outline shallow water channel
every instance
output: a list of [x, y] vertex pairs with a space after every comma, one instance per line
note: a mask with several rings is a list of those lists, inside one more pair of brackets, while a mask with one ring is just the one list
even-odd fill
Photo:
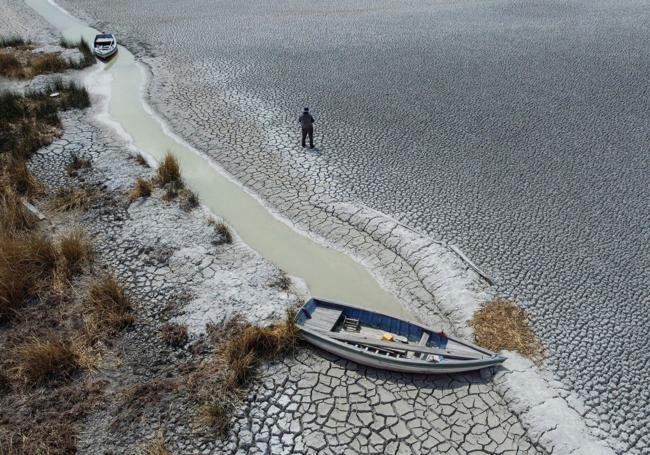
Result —
[[[166, 151], [171, 151], [180, 162], [182, 173], [189, 187], [199, 195], [201, 202], [216, 214], [224, 218], [247, 244], [288, 273], [304, 279], [313, 295], [337, 300], [399, 316], [407, 316], [406, 312], [397, 299], [382, 288], [364, 267], [347, 255], [318, 243], [297, 231], [271, 213], [257, 198], [228, 176], [212, 162], [171, 134], [146, 106], [143, 97], [143, 88], [146, 81], [146, 71], [126, 48], [120, 45], [117, 55], [106, 64], [100, 63], [111, 76], [110, 98], [109, 109], [111, 120], [117, 122], [129, 136], [135, 147], [157, 160], [161, 159]], [[83, 23], [52, 2], [45, 0], [26, 0], [27, 4], [35, 10], [62, 33], [67, 40], [78, 40], [81, 35], [90, 44], [98, 32]]]

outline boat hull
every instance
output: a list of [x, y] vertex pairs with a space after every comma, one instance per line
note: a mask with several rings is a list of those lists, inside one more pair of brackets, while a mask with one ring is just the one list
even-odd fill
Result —
[[505, 360], [503, 357], [498, 356], [492, 359], [446, 363], [429, 363], [413, 361], [411, 362], [403, 360], [398, 361], [389, 357], [383, 358], [372, 357], [366, 354], [350, 345], [322, 337], [310, 331], [300, 328], [300, 334], [303, 339], [313, 345], [323, 350], [343, 358], [365, 366], [401, 373], [420, 374], [447, 374], [474, 371], [498, 365]]
[[94, 51], [94, 55], [98, 58], [104, 60], [110, 59], [113, 56], [117, 53], [117, 45], [116, 47], [108, 52], [102, 52], [95, 50]]
[[[403, 373], [430, 374], [443, 374], [467, 372], [495, 366], [506, 361], [504, 357], [488, 350], [421, 325], [415, 322], [396, 318], [360, 308], [335, 302], [318, 299], [310, 299], [301, 309], [296, 318], [296, 324], [303, 339], [321, 349], [348, 360], [370, 367]], [[355, 328], [342, 328], [349, 323], [356, 323], [356, 335]], [[387, 335], [400, 341], [386, 341]]]

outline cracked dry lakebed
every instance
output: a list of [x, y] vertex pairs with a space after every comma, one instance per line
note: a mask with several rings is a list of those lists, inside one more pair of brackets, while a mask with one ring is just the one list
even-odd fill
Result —
[[[371, 293], [378, 309], [409, 316], [463, 337], [472, 336], [466, 323], [482, 303], [503, 294], [525, 308], [548, 356], [540, 368], [514, 354], [503, 369], [474, 374], [432, 377], [400, 375], [363, 368], [311, 348], [263, 367], [224, 439], [196, 437], [182, 418], [186, 406], [181, 399], [168, 420], [146, 422], [121, 432], [111, 431], [111, 409], [89, 416], [79, 446], [81, 453], [101, 453], [96, 445], [130, 451], [141, 438], [162, 429], [173, 453], [647, 453], [650, 449], [650, 359], [647, 330], [650, 321], [650, 172], [649, 35], [650, 11], [644, 1], [448, 1], [272, 2], [227, 0], [216, 2], [57, 0], [75, 19], [45, 0], [2, 0], [1, 34], [32, 32], [34, 39], [56, 44], [58, 33], [94, 33], [83, 24], [116, 33], [123, 58], [84, 72], [83, 78], [95, 101], [91, 111], [65, 113], [63, 137], [33, 157], [33, 173], [54, 186], [66, 184], [56, 170], [73, 153], [83, 153], [96, 163], [96, 184], [119, 193], [140, 173], [125, 157], [137, 149], [158, 161], [167, 145], [186, 158], [187, 180], [212, 212], [234, 222], [239, 241], [216, 254], [210, 246], [210, 234], [197, 220], [155, 198], [118, 213], [85, 221], [92, 233], [105, 240], [103, 253], [132, 286], [142, 289], [146, 318], [161, 319], [157, 307], [179, 288], [194, 291], [175, 319], [187, 325], [194, 340], [205, 336], [206, 323], [240, 311], [256, 322], [271, 320], [292, 298], [263, 285], [283, 268], [322, 293], [340, 280], [345, 297], [359, 304]], [[274, 255], [255, 243], [259, 231], [273, 232], [274, 223], [321, 249], [344, 257], [333, 281], [319, 280], [323, 270], [307, 271], [303, 262], [284, 262], [293, 242]], [[250, 212], [230, 204], [210, 206], [209, 186], [193, 180], [205, 166], [257, 203], [265, 216], [235, 219]], [[300, 148], [297, 116], [308, 105], [316, 118], [316, 150]], [[153, 126], [129, 120], [129, 109], [120, 112], [120, 103], [136, 103]], [[457, 246], [495, 280], [489, 284], [450, 247]], [[123, 62], [139, 81], [131, 85], [119, 67]], [[147, 331], [133, 333], [133, 341], [146, 347]], [[270, 303], [262, 309], [251, 304], [261, 299]], [[146, 261], [144, 272], [136, 271], [138, 261]]]

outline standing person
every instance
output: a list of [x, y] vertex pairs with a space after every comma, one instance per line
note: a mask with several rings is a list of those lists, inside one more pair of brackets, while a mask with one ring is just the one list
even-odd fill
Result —
[[313, 117], [309, 112], [309, 108], [305, 107], [303, 112], [298, 121], [301, 125], [302, 131], [302, 148], [306, 147], [305, 142], [307, 135], [309, 136], [310, 144], [310, 148], [314, 149], [313, 138], [313, 123], [315, 123], [315, 119]]

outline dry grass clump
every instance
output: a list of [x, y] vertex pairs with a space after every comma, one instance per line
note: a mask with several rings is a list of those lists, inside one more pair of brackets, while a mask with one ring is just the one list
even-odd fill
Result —
[[290, 278], [286, 273], [282, 272], [278, 278], [273, 282], [270, 285], [284, 291], [288, 291], [291, 287], [292, 282]]
[[0, 44], [10, 44], [5, 46], [0, 45], [0, 75], [10, 78], [21, 79], [29, 79], [41, 74], [62, 72], [69, 69], [81, 70], [97, 62], [91, 48], [82, 40], [75, 43], [61, 40], [62, 47], [71, 48], [76, 47], [83, 54], [79, 60], [71, 60], [63, 58], [59, 53], [39, 53], [33, 51], [33, 46], [19, 38], [0, 40]]
[[49, 97], [49, 95], [59, 92], [59, 96], [54, 99], [60, 109], [66, 110], [73, 109], [82, 109], [90, 106], [90, 97], [85, 87], [73, 81], [64, 82], [61, 78], [57, 78], [50, 83], [43, 92], [36, 92], [33, 96]]
[[81, 369], [79, 356], [71, 344], [57, 335], [50, 335], [40, 338], [34, 337], [13, 349], [14, 366], [11, 372], [26, 385], [33, 386], [45, 385], [55, 382], [67, 381]]
[[73, 427], [68, 423], [51, 419], [46, 424], [30, 425], [29, 429], [25, 431], [14, 431], [0, 427], [0, 455], [73, 455], [77, 453], [77, 434]]
[[97, 59], [93, 51], [90, 46], [85, 40], [81, 39], [77, 46], [78, 50], [82, 53], [82, 58], [79, 62], [74, 62], [71, 64], [72, 68], [79, 70], [91, 66], [97, 62]]
[[173, 186], [178, 190], [184, 187], [184, 184], [181, 175], [178, 160], [169, 152], [167, 152], [157, 170], [155, 181], [158, 186], [163, 187], [167, 185]]
[[50, 53], [44, 53], [42, 54], [37, 54], [31, 61], [32, 71], [36, 74], [40, 74], [60, 72], [64, 71], [69, 68], [69, 63], [60, 56], [61, 55]]
[[228, 225], [222, 222], [218, 221], [213, 218], [208, 218], [208, 224], [214, 228], [215, 232], [219, 237], [219, 241], [212, 242], [215, 244], [227, 243], [230, 244], [233, 240], [233, 236], [231, 231]]
[[129, 195], [129, 201], [132, 202], [140, 198], [149, 197], [152, 193], [153, 187], [151, 182], [142, 178], [138, 177], [136, 181], [135, 185], [133, 189]]
[[[0, 372], [0, 394], [3, 394], [11, 390], [11, 383], [8, 377], [2, 372]], [[2, 453], [0, 450], [0, 454]]]
[[134, 320], [132, 313], [132, 306], [130, 300], [121, 286], [113, 275], [108, 274], [94, 279], [89, 288], [87, 302], [91, 312], [94, 316], [95, 325], [99, 331], [107, 332], [112, 335], [132, 324]]
[[181, 176], [180, 167], [176, 158], [168, 151], [159, 166], [156, 175], [153, 180], [158, 186], [166, 190], [162, 200], [170, 201], [178, 197], [185, 188], [184, 182]]
[[41, 189], [41, 185], [34, 176], [30, 173], [24, 160], [17, 159], [10, 157], [4, 157], [4, 159], [0, 159], [0, 162], [4, 162], [0, 166], [4, 165], [4, 170], [0, 172], [0, 185], [6, 185], [12, 188], [18, 194], [22, 196], [30, 196], [38, 193]]
[[138, 153], [134, 155], [131, 155], [131, 159], [133, 159], [137, 163], [142, 166], [148, 168], [149, 166], [146, 160], [142, 154]]
[[0, 75], [9, 78], [16, 78], [22, 76], [22, 64], [13, 54], [5, 52], [0, 52]]
[[199, 410], [198, 420], [199, 424], [213, 429], [218, 435], [222, 436], [226, 435], [230, 427], [232, 417], [239, 405], [239, 397], [231, 391], [225, 390], [221, 384], [215, 384], [210, 393], [205, 399]]
[[170, 346], [178, 348], [184, 346], [187, 342], [189, 340], [187, 326], [175, 323], [166, 323], [162, 328], [161, 333], [161, 337], [165, 343]]
[[63, 262], [62, 266], [69, 275], [79, 273], [83, 270], [84, 266], [88, 266], [92, 264], [94, 259], [94, 251], [92, 243], [84, 231], [79, 228], [75, 228], [59, 240], [59, 248]]
[[94, 64], [97, 60], [92, 50], [86, 41], [82, 38], [78, 41], [69, 41], [64, 38], [60, 38], [59, 45], [64, 48], [72, 49], [73, 48], [77, 48], [81, 52], [82, 56], [81, 60], [77, 61], [68, 61], [70, 68], [79, 70], [85, 68]]
[[92, 167], [92, 164], [90, 160], [81, 158], [76, 154], [73, 154], [70, 163], [66, 166], [66, 170], [69, 176], [76, 176], [79, 170], [84, 169], [88, 169]]
[[77, 47], [79, 43], [79, 41], [71, 41], [65, 38], [66, 37], [61, 37], [59, 41], [59, 46], [68, 49], [72, 49]]
[[229, 226], [222, 222], [215, 224], [215, 232], [220, 235], [223, 239], [225, 244], [226, 243], [232, 243], [233, 239], [232, 233], [229, 227]]
[[17, 235], [13, 235], [6, 233], [0, 234], [0, 322], [10, 319], [18, 309], [40, 294], [45, 292], [53, 279], [58, 257], [56, 249], [50, 240], [41, 234], [33, 233], [24, 233]]
[[537, 363], [543, 361], [543, 346], [541, 342], [535, 335], [530, 325], [526, 312], [512, 302], [504, 298], [495, 298], [475, 313], [469, 325], [474, 329], [477, 344], [493, 351], [508, 350], [517, 352]]
[[190, 211], [195, 208], [199, 206], [199, 199], [198, 195], [194, 192], [186, 188], [182, 188], [179, 193], [180, 197], [180, 204], [179, 204], [182, 209], [186, 211]]
[[22, 103], [23, 97], [17, 93], [5, 91], [6, 92], [0, 92], [0, 119], [6, 122], [10, 122], [23, 118], [27, 113]]
[[208, 338], [217, 348], [217, 354], [213, 360], [205, 364], [187, 381], [188, 385], [199, 405], [198, 423], [211, 428], [221, 436], [225, 436], [230, 426], [232, 418], [246, 393], [244, 388], [249, 384], [261, 362], [270, 361], [293, 351], [297, 342], [297, 331], [295, 323], [295, 309], [290, 309], [283, 320], [265, 327], [254, 326], [240, 315], [236, 315], [221, 324], [208, 324], [207, 329]]
[[172, 453], [167, 447], [165, 443], [163, 432], [159, 432], [154, 439], [146, 443], [138, 453], [137, 455], [172, 455]]
[[25, 41], [22, 37], [18, 36], [9, 36], [7, 37], [0, 37], [0, 48], [11, 47], [17, 47], [26, 46], [32, 44], [28, 41]]
[[[11, 92], [0, 92], [0, 156], [5, 156], [6, 165], [28, 160], [37, 150], [48, 144], [58, 135], [61, 124], [58, 114], [59, 110], [88, 107], [90, 103], [88, 92], [84, 88], [73, 83], [66, 83], [59, 80], [52, 82], [44, 91], [31, 91], [23, 95]], [[48, 95], [58, 91], [59, 96], [53, 98]]]
[[35, 53], [25, 46], [20, 47], [0, 50], [0, 75], [8, 78], [17, 79], [28, 79], [40, 74], [53, 73], [64, 71], [70, 67], [70, 62], [64, 59], [57, 53]]
[[36, 225], [37, 221], [36, 217], [23, 205], [19, 197], [11, 187], [0, 187], [0, 239], [7, 234], [31, 229]]
[[246, 324], [239, 330], [221, 344], [220, 354], [228, 369], [228, 375], [226, 381], [226, 385], [231, 388], [242, 387], [248, 383], [255, 369], [260, 362], [274, 359], [281, 355], [294, 350], [297, 340], [297, 329], [295, 323], [295, 310], [290, 310], [283, 321], [266, 326], [258, 326]]
[[69, 186], [67, 187], [59, 188], [56, 193], [52, 201], [52, 208], [58, 211], [68, 211], [76, 209], [80, 209], [85, 210], [90, 202], [91, 198], [91, 194], [87, 190], [75, 187]]

